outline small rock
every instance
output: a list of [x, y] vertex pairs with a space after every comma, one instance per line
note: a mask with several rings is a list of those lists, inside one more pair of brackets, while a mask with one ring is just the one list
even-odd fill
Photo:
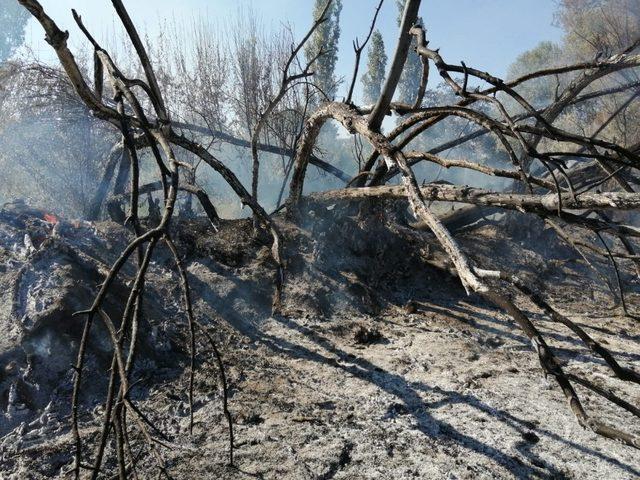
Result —
[[400, 403], [392, 403], [387, 409], [385, 416], [385, 418], [393, 418], [400, 415], [407, 415], [409, 412], [407, 408], [404, 404]]
[[246, 417], [244, 424], [248, 425], [258, 425], [264, 422], [264, 419], [257, 413], [253, 413]]

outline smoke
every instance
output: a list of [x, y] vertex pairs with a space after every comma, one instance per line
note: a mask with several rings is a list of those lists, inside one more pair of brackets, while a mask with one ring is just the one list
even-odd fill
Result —
[[[0, 203], [22, 198], [32, 205], [70, 217], [87, 218], [94, 195], [105, 174], [109, 151], [120, 139], [114, 127], [93, 117], [77, 97], [63, 71], [23, 58], [0, 67], [0, 194]], [[293, 38], [289, 29], [253, 32], [259, 25], [255, 19], [243, 18], [241, 24], [252, 28], [235, 28], [235, 37], [222, 38], [223, 27], [206, 21], [181, 24], [166, 21], [159, 37], [146, 41], [173, 119], [229, 133], [238, 138], [249, 139], [256, 117], [272, 96], [281, 71], [273, 66], [283, 63]], [[270, 118], [262, 142], [293, 149], [303, 124], [300, 115], [317, 102], [312, 92], [299, 86], [288, 94]], [[180, 161], [194, 166], [194, 172], [183, 171], [183, 181], [194, 182], [206, 191], [223, 218], [240, 218], [250, 215], [223, 178], [188, 152], [177, 151]], [[286, 200], [292, 165], [292, 157], [260, 152], [260, 174], [259, 201], [267, 211], [273, 211]], [[324, 128], [316, 155], [352, 176], [372, 150], [365, 144], [359, 153], [354, 150], [353, 137], [328, 123]], [[251, 157], [249, 149], [226, 144], [209, 135], [185, 133], [204, 145], [234, 173], [248, 190], [251, 183]], [[489, 177], [459, 169], [448, 170], [423, 162], [415, 168], [419, 181], [446, 181], [485, 187], [497, 187], [504, 184]], [[443, 122], [414, 139], [415, 149], [431, 148], [469, 133], [471, 128], [467, 122], [454, 119]], [[505, 158], [489, 136], [443, 153], [444, 158], [472, 158], [495, 162]], [[123, 37], [108, 40], [118, 65], [128, 77], [140, 77], [141, 73], [134, 52]], [[310, 165], [304, 192], [311, 192], [343, 187], [344, 182]], [[141, 184], [158, 181], [158, 170], [149, 151], [140, 151]], [[202, 214], [202, 208], [183, 191], [178, 197], [178, 212], [189, 213], [192, 204], [196, 214]], [[441, 87], [430, 92], [428, 104], [449, 105], [452, 93]], [[93, 76], [81, 51], [77, 56], [87, 79]], [[153, 111], [145, 95], [140, 95], [145, 110]], [[146, 198], [141, 200], [141, 215], [147, 214]], [[111, 194], [116, 179], [106, 177]], [[129, 167], [123, 163], [125, 178]], [[105, 90], [105, 102], [110, 101]]]
[[115, 138], [109, 127], [91, 116], [89, 112], [76, 97], [68, 82], [59, 71], [36, 63], [15, 63], [11, 65], [13, 73], [3, 78], [6, 96], [0, 107], [0, 201], [6, 202], [22, 198], [32, 205], [74, 217], [83, 217], [91, 194], [98, 183], [105, 155]]

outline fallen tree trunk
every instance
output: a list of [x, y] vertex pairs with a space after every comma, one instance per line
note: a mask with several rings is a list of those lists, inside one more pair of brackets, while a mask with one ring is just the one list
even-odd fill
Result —
[[[579, 199], [572, 195], [570, 199], [559, 195], [526, 195], [504, 194], [465, 187], [442, 185], [420, 187], [402, 151], [395, 148], [383, 134], [371, 130], [366, 120], [357, 110], [341, 103], [328, 103], [312, 115], [306, 126], [297, 152], [295, 169], [292, 179], [288, 204], [290, 217], [295, 217], [299, 210], [309, 152], [317, 139], [321, 126], [330, 118], [339, 121], [349, 132], [361, 134], [383, 158], [387, 169], [397, 167], [402, 174], [403, 185], [394, 187], [378, 187], [341, 190], [327, 197], [345, 199], [375, 197], [386, 194], [387, 198], [407, 198], [415, 217], [432, 231], [453, 265], [457, 276], [468, 294], [474, 293], [479, 294], [510, 315], [530, 340], [545, 374], [555, 378], [579, 424], [599, 435], [622, 442], [640, 449], [640, 439], [636, 436], [605, 424], [589, 416], [585, 410], [569, 378], [539, 331], [509, 296], [501, 292], [501, 288], [492, 284], [501, 279], [512, 285], [502, 272], [476, 267], [460, 247], [442, 221], [435, 216], [427, 204], [430, 200], [458, 201], [468, 203], [494, 205], [524, 211], [526, 206], [533, 211], [547, 215], [557, 209], [560, 214], [563, 199], [580, 210], [589, 204], [597, 208], [620, 208], [618, 204], [638, 209], [640, 197], [627, 193], [585, 194]], [[588, 219], [569, 213], [562, 213], [577, 222], [593, 222], [619, 230], [623, 225], [612, 225], [598, 220]], [[623, 226], [639, 237], [640, 229]]]
[[[178, 190], [194, 195], [199, 201], [205, 213], [213, 225], [217, 225], [220, 220], [218, 213], [206, 192], [200, 187], [196, 185], [186, 184], [179, 184]], [[139, 186], [138, 192], [140, 196], [157, 191], [161, 191], [163, 188], [162, 182], [158, 181]], [[127, 198], [125, 193], [110, 198], [108, 203], [123, 203]]]
[[[541, 211], [554, 212], [560, 208], [570, 210], [593, 210], [606, 209], [631, 210], [640, 208], [640, 193], [616, 192], [592, 193], [584, 193], [573, 196], [569, 193], [540, 195], [505, 193], [470, 187], [442, 184], [430, 184], [419, 187], [426, 200], [465, 203], [498, 207], [536, 213]], [[311, 194], [311, 197], [318, 200], [355, 200], [373, 197], [393, 199], [406, 198], [408, 194], [404, 186], [381, 186], [334, 190]]]
[[[238, 146], [249, 149], [251, 148], [251, 142], [219, 130], [214, 130], [201, 126], [183, 122], [172, 122], [172, 126], [177, 129], [186, 130], [206, 135], [228, 144]], [[310, 159], [311, 164], [345, 182], [349, 181], [351, 177], [340, 169], [319, 158], [315, 155], [311, 154]], [[269, 144], [258, 142], [256, 145], [257, 150], [278, 155], [283, 155], [291, 157], [296, 153], [293, 150]]]
[[[534, 214], [542, 218], [559, 217], [566, 222], [586, 228], [590, 230], [634, 237], [640, 237], [640, 229], [632, 225], [611, 222], [578, 213], [586, 210], [588, 212], [611, 209], [624, 210], [614, 202], [619, 201], [621, 205], [626, 205], [627, 210], [639, 209], [640, 194], [609, 192], [601, 194], [581, 194], [575, 199], [569, 194], [561, 194], [560, 198], [568, 203], [559, 202], [557, 194], [538, 195], [503, 193], [461, 186], [437, 184], [421, 186], [421, 192], [426, 200], [470, 204], [469, 210], [464, 217], [465, 221], [473, 223], [483, 216], [496, 213], [495, 209], [503, 209]], [[390, 199], [404, 199], [408, 197], [404, 186], [380, 186], [337, 190], [314, 193], [305, 198], [304, 201], [319, 202], [357, 201], [365, 198]], [[453, 220], [454, 229], [461, 227], [462, 216]], [[417, 228], [424, 229], [426, 224], [420, 221]], [[490, 207], [491, 213], [482, 210]]]

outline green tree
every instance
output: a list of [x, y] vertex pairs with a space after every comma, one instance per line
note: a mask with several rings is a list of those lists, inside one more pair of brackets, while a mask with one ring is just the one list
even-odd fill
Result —
[[23, 44], [25, 33], [25, 27], [29, 17], [29, 12], [14, 0], [0, 0], [0, 64], [9, 58], [19, 46]]
[[[607, 57], [625, 50], [640, 36], [640, 0], [560, 0], [556, 14], [557, 24], [565, 31], [561, 43], [542, 42], [532, 49], [521, 54], [509, 68], [507, 77], [508, 81], [534, 71], [587, 61], [600, 57]], [[637, 91], [628, 90], [596, 98], [566, 108], [553, 121], [554, 125], [568, 131], [576, 131], [585, 136], [597, 135], [601, 139], [615, 142], [627, 146], [633, 145], [640, 140], [640, 107], [637, 101]], [[534, 108], [543, 109], [552, 103], [580, 73], [570, 72], [564, 74], [535, 78], [518, 85], [516, 89]], [[581, 95], [636, 82], [640, 79], [640, 68], [635, 68], [611, 73], [586, 86], [579, 94]], [[500, 95], [511, 114], [523, 113], [524, 109], [516, 101]], [[539, 144], [548, 150], [556, 150], [563, 147], [550, 139], [543, 139]]]
[[[332, 100], [335, 96], [336, 90], [338, 83], [335, 76], [335, 68], [338, 56], [338, 43], [340, 35], [340, 27], [339, 23], [342, 6], [342, 0], [334, 0], [329, 8], [327, 14], [328, 20], [321, 24], [315, 31], [312, 37], [305, 47], [305, 54], [307, 59], [311, 59], [317, 56], [320, 52], [324, 53], [316, 60], [314, 67], [314, 83]], [[314, 20], [318, 19], [322, 13], [328, 0], [315, 0], [314, 13], [313, 11]]]
[[376, 102], [380, 95], [385, 76], [385, 72], [387, 63], [387, 56], [385, 52], [384, 42], [382, 36], [378, 30], [372, 33], [371, 43], [368, 49], [368, 57], [367, 70], [362, 77], [363, 91], [363, 98], [365, 103], [372, 103]]
[[[518, 56], [514, 62], [508, 67], [507, 80], [512, 80], [523, 75], [539, 70], [551, 68], [561, 65], [565, 59], [562, 48], [554, 42], [547, 41], [543, 41], [531, 50], [526, 51]], [[561, 88], [567, 80], [566, 76], [562, 78], [555, 76], [549, 76], [531, 80], [520, 85], [515, 89], [536, 108], [541, 108], [552, 102], [556, 94], [556, 90]], [[515, 105], [509, 105], [518, 108], [522, 108]], [[515, 101], [509, 103], [515, 103]]]
[[[407, 57], [403, 71], [398, 85], [397, 94], [397, 100], [401, 102], [412, 103], [417, 96], [421, 80], [422, 70], [422, 63], [420, 57], [415, 50], [417, 45], [414, 37], [413, 39]], [[406, 1], [407, 0], [396, 0], [396, 4], [398, 8], [397, 24], [400, 26]], [[423, 25], [422, 17], [418, 17], [417, 23]]]
[[[640, 0], [561, 0], [556, 15], [559, 24], [565, 31], [563, 47], [572, 62], [592, 60], [596, 57], [607, 57], [619, 53], [634, 44], [640, 36]], [[630, 90], [614, 95], [610, 95], [581, 106], [580, 115], [592, 132], [599, 131], [599, 137], [627, 145], [632, 145], [640, 141], [640, 105], [636, 98], [637, 91]], [[590, 86], [591, 90], [640, 81], [640, 67], [613, 73]], [[633, 53], [638, 53], [640, 48], [636, 47]]]
[[599, 54], [607, 56], [617, 53], [631, 45], [640, 35], [640, 0], [560, 0], [556, 18], [559, 24], [565, 31], [565, 46], [577, 59], [588, 60]]

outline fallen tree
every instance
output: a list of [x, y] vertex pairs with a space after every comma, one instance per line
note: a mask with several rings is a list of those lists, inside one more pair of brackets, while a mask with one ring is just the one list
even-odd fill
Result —
[[[552, 346], [519, 304], [524, 299], [570, 329], [578, 339], [603, 358], [620, 380], [640, 383], [638, 374], [619, 364], [612, 354], [549, 304], [534, 287], [489, 265], [476, 265], [459, 245], [454, 236], [430, 207], [431, 200], [457, 202], [531, 213], [552, 221], [569, 223], [599, 235], [612, 234], [621, 240], [631, 259], [635, 248], [628, 237], [638, 237], [640, 229], [609, 217], [609, 213], [638, 209], [640, 196], [623, 173], [640, 168], [637, 149], [591, 135], [571, 132], [553, 125], [559, 114], [577, 100], [587, 86], [610, 73], [640, 66], [640, 56], [634, 53], [639, 42], [606, 59], [532, 73], [509, 83], [469, 66], [447, 64], [436, 50], [429, 49], [424, 29], [416, 23], [420, 0], [407, 0], [393, 62], [378, 101], [371, 109], [344, 102], [327, 102], [309, 114], [297, 144], [289, 197], [286, 203], [288, 221], [297, 221], [302, 214], [303, 188], [308, 164], [318, 162], [313, 154], [322, 124], [335, 119], [350, 133], [366, 139], [373, 151], [349, 189], [314, 195], [318, 199], [359, 199], [369, 197], [407, 197], [414, 217], [429, 228], [447, 254], [451, 268], [468, 294], [476, 293], [507, 313], [532, 344], [543, 372], [556, 380], [579, 424], [601, 435], [640, 449], [640, 440], [617, 426], [606, 425], [587, 414], [573, 384], [590, 387], [590, 381], [565, 372]], [[125, 78], [111, 57], [90, 34], [74, 11], [76, 21], [95, 50], [95, 82], [91, 89], [67, 46], [68, 33], [61, 31], [36, 0], [18, 0], [39, 21], [77, 93], [94, 115], [116, 126], [121, 131], [122, 145], [131, 161], [129, 210], [125, 220], [136, 236], [108, 272], [91, 306], [80, 314], [87, 316], [75, 366], [72, 425], [76, 444], [74, 472], [77, 479], [85, 468], [96, 478], [102, 466], [107, 437], [115, 436], [119, 477], [124, 478], [136, 461], [127, 447], [131, 416], [163, 473], [167, 471], [158, 446], [173, 447], [157, 436], [127, 394], [138, 334], [146, 274], [157, 244], [164, 241], [172, 252], [182, 285], [191, 347], [189, 398], [192, 427], [194, 350], [196, 331], [211, 339], [205, 327], [194, 317], [187, 274], [168, 229], [175, 210], [177, 190], [186, 188], [210, 205], [208, 213], [213, 221], [215, 208], [202, 191], [182, 185], [180, 174], [191, 167], [178, 159], [180, 150], [190, 152], [220, 174], [243, 203], [253, 211], [256, 226], [271, 234], [271, 253], [275, 266], [273, 308], [278, 313], [286, 296], [285, 269], [279, 226], [257, 201], [259, 133], [268, 120], [268, 111], [262, 116], [251, 143], [255, 169], [251, 194], [232, 171], [207, 148], [183, 133], [185, 125], [174, 123], [164, 102], [162, 90], [142, 42], [121, 1], [112, 1], [144, 69], [145, 80]], [[88, 338], [94, 319], [102, 320], [114, 346], [104, 418], [92, 465], [86, 465], [78, 422], [78, 402]], [[436, 152], [404, 151], [416, 136], [450, 117], [460, 117], [491, 133], [507, 154], [512, 168], [488, 167], [469, 160], [454, 161], [439, 157]], [[413, 35], [417, 40], [417, 50], [426, 65], [433, 64], [443, 80], [461, 99], [456, 106], [421, 107], [430, 69], [423, 68], [420, 91], [412, 106], [392, 103]], [[525, 193], [497, 192], [463, 186], [420, 185], [411, 166], [422, 159], [448, 167], [460, 167], [513, 180]], [[539, 112], [514, 87], [530, 79], [566, 73], [577, 75], [551, 105]], [[135, 252], [138, 268], [119, 324], [109, 318], [101, 307], [116, 277]], [[138, 212], [141, 192], [161, 188], [164, 197], [163, 212], [158, 224], [143, 231]], [[582, 183], [581, 191], [574, 188], [568, 158], [581, 162], [594, 160], [605, 174]], [[150, 148], [158, 167], [158, 181], [148, 186], [140, 185], [137, 149], [142, 146]], [[309, 35], [293, 51], [283, 73], [282, 90], [296, 80], [309, 77], [313, 60], [294, 74], [287, 70]], [[229, 463], [233, 463], [233, 429], [226, 403], [226, 385], [223, 364], [213, 340], [209, 343], [217, 358], [225, 400], [224, 409], [230, 432]], [[382, 120], [393, 111], [407, 116], [389, 134], [382, 133]], [[639, 416], [637, 410], [603, 390], [591, 386], [591, 391]], [[523, 117], [511, 116], [497, 93], [509, 98], [527, 112]], [[115, 106], [103, 98], [103, 76], [112, 87]], [[467, 88], [471, 77], [491, 85], [483, 90]], [[132, 87], [139, 87], [152, 106], [147, 112]], [[380, 186], [398, 173], [402, 176], [402, 186]], [[536, 161], [548, 172], [548, 176], [534, 175], [530, 166]], [[625, 191], [593, 192], [609, 183]], [[614, 263], [620, 252], [612, 252], [603, 240], [606, 253]], [[473, 106], [477, 104], [492, 108], [493, 116]], [[273, 99], [271, 106], [278, 103], [281, 91]], [[322, 21], [326, 8], [310, 32]]]
[[[425, 200], [464, 203], [499, 207], [527, 212], [555, 212], [565, 210], [592, 210], [605, 209], [634, 210], [640, 207], [640, 194], [624, 192], [612, 192], [572, 194], [570, 192], [539, 194], [523, 194], [498, 192], [465, 186], [441, 184], [423, 185], [419, 188]], [[310, 195], [316, 199], [332, 200], [363, 199], [370, 197], [391, 198], [406, 198], [407, 194], [406, 189], [402, 186], [378, 186], [320, 192]]]
[[[375, 182], [386, 171], [396, 169], [402, 174], [402, 189], [407, 197], [415, 217], [429, 227], [449, 256], [457, 275], [468, 293], [477, 292], [508, 313], [531, 341], [539, 356], [541, 368], [558, 382], [580, 424], [600, 434], [640, 449], [640, 439], [617, 428], [601, 424], [586, 413], [569, 378], [563, 371], [546, 341], [530, 320], [503, 291], [500, 281], [530, 298], [534, 295], [500, 272], [475, 266], [439, 219], [429, 210], [427, 193], [456, 201], [466, 199], [472, 203], [492, 202], [501, 207], [541, 210], [557, 209], [557, 216], [571, 218], [578, 223], [592, 224], [590, 218], [563, 213], [563, 200], [574, 206], [580, 205], [569, 178], [562, 165], [555, 157], [569, 155], [574, 153], [539, 151], [540, 140], [546, 138], [585, 149], [603, 165], [614, 165], [637, 169], [640, 165], [637, 154], [627, 148], [601, 140], [596, 136], [584, 137], [550, 125], [567, 104], [592, 81], [614, 70], [639, 66], [640, 56], [629, 54], [638, 46], [638, 41], [624, 51], [599, 64], [569, 67], [584, 71], [544, 113], [540, 114], [508, 84], [490, 74], [468, 67], [445, 64], [438, 52], [427, 47], [424, 30], [416, 23], [419, 0], [406, 3], [393, 63], [380, 97], [370, 113], [341, 103], [326, 104], [310, 117], [298, 148], [288, 204], [290, 217], [295, 217], [301, 198], [308, 159], [323, 124], [329, 119], [337, 120], [352, 134], [356, 133], [367, 139], [375, 151], [359, 176], [364, 179], [379, 155], [383, 160], [373, 177]], [[501, 143], [520, 172], [522, 184], [532, 192], [528, 176], [531, 160], [538, 159], [549, 171], [555, 183], [555, 201], [549, 200], [554, 194], [523, 197], [492, 195], [463, 188], [448, 189], [436, 187], [421, 189], [402, 149], [410, 142], [411, 135], [398, 145], [391, 141], [410, 127], [418, 125], [412, 133], [425, 130], [451, 115], [460, 116], [491, 131]], [[382, 119], [391, 108], [391, 101], [404, 63], [407, 55], [410, 34], [419, 38], [417, 51], [425, 59], [434, 63], [441, 77], [462, 99], [459, 106], [408, 109], [416, 111], [388, 136], [380, 132]], [[536, 119], [536, 126], [516, 123], [498, 99], [489, 95], [499, 91], [508, 95]], [[483, 102], [494, 106], [502, 119], [495, 119], [467, 106], [476, 102]], [[483, 92], [467, 90], [469, 76], [483, 80], [493, 86]], [[596, 208], [616, 208], [604, 195]], [[568, 187], [561, 186], [551, 165], [567, 180]], [[452, 78], [450, 72], [463, 73], [462, 85]], [[631, 207], [639, 199], [638, 194], [630, 193]], [[422, 84], [426, 84], [429, 72], [424, 68]], [[636, 230], [632, 228], [617, 232], [625, 235]], [[615, 173], [607, 172], [608, 178], [615, 177]], [[564, 197], [564, 191], [568, 191], [571, 199]], [[590, 225], [599, 233], [603, 229], [597, 227]]]

